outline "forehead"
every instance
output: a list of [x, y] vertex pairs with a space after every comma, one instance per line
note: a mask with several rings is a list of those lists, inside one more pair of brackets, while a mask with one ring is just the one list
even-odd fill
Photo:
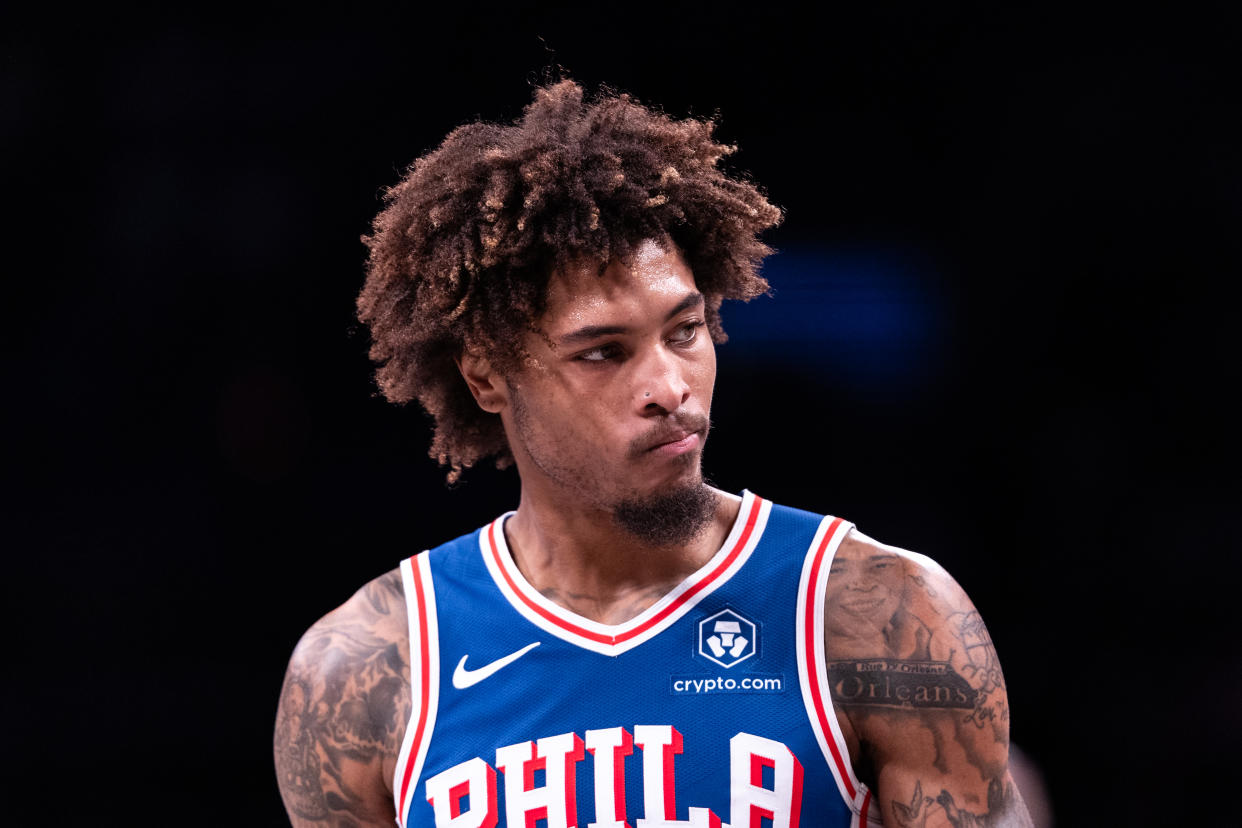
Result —
[[670, 243], [666, 250], [653, 240], [646, 240], [637, 247], [628, 263], [615, 259], [601, 272], [596, 264], [590, 263], [566, 267], [553, 273], [548, 284], [543, 326], [550, 334], [597, 322], [606, 317], [618, 322], [635, 321], [648, 312], [658, 313], [696, 290], [693, 274], [676, 247]]
[[879, 563], [898, 563], [901, 559], [893, 553], [864, 544], [847, 542], [841, 544], [834, 557], [834, 563], [866, 564]]

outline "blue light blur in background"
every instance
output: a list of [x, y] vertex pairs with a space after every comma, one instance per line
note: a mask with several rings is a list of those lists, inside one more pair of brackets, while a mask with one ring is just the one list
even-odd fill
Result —
[[848, 382], [851, 386], [894, 396], [917, 395], [943, 372], [946, 336], [950, 326], [948, 304], [943, 298], [936, 272], [925, 256], [877, 247], [800, 246], [787, 247], [766, 261], [762, 272], [772, 286], [772, 294], [746, 303], [729, 303], [723, 309], [729, 360], [795, 365], [822, 378]]

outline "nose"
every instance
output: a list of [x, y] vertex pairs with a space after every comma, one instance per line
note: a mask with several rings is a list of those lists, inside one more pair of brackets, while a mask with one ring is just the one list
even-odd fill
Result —
[[683, 373], [683, 368], [677, 355], [661, 349], [640, 362], [635, 382], [636, 404], [643, 415], [655, 415], [671, 413], [680, 408], [690, 397], [691, 389]]

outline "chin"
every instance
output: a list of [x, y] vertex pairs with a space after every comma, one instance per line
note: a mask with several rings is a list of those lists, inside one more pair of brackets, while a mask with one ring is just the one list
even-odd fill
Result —
[[647, 489], [649, 495], [665, 495], [672, 492], [697, 489], [705, 485], [704, 479], [699, 468], [696, 464], [673, 472], [662, 477]]
[[632, 535], [653, 546], [670, 547], [684, 544], [708, 528], [716, 514], [717, 493], [705, 484], [700, 473], [690, 479], [669, 482], [664, 486], [618, 502], [613, 509], [613, 518], [620, 527]]

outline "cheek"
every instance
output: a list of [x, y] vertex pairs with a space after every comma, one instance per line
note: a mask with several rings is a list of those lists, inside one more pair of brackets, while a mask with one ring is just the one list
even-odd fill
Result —
[[702, 388], [701, 392], [706, 399], [710, 400], [714, 389], [714, 382], [716, 374], [716, 356], [714, 346], [709, 343], [707, 351], [699, 365], [696, 374], [696, 381]]
[[825, 596], [831, 596], [839, 594], [845, 591], [851, 583], [857, 583], [857, 577], [855, 573], [845, 568], [830, 572], [825, 592]]
[[903, 590], [903, 578], [899, 573], [883, 578], [882, 583], [883, 587], [889, 592], [895, 596], [900, 597]]
[[567, 399], [551, 412], [553, 417], [545, 425], [545, 431], [562, 445], [567, 452], [583, 455], [583, 462], [590, 464], [590, 457], [597, 457], [609, 451], [616, 444], [624, 442], [624, 435], [617, 433], [616, 416], [607, 416], [609, 409], [607, 402], [598, 392], [594, 395]]

